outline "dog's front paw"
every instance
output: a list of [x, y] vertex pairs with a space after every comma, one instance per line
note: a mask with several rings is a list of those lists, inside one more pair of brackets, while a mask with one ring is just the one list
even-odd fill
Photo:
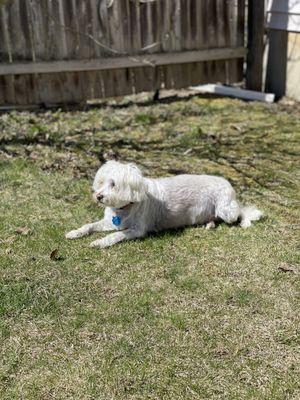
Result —
[[213, 229], [216, 227], [215, 222], [213, 221], [209, 221], [211, 222], [206, 223], [205, 228], [206, 230]]
[[73, 230], [69, 232], [65, 235], [66, 239], [75, 239], [83, 236], [85, 234], [83, 233], [79, 230]]
[[94, 241], [90, 243], [90, 247], [94, 248], [98, 248], [102, 249], [110, 246], [111, 245], [104, 237], [103, 239], [99, 239]]
[[250, 227], [251, 225], [251, 220], [242, 220], [240, 224], [240, 226], [244, 229], [246, 229]]

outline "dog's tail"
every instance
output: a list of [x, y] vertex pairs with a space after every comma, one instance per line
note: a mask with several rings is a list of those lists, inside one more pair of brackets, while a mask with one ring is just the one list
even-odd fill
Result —
[[241, 221], [239, 225], [243, 228], [247, 228], [251, 226], [251, 222], [259, 220], [263, 215], [263, 212], [258, 209], [257, 207], [253, 206], [246, 206], [240, 205], [240, 211], [241, 209], [240, 216]]

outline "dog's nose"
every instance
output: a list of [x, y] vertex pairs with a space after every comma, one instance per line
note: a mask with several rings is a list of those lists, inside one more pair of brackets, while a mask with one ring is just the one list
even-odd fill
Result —
[[104, 196], [101, 194], [97, 194], [96, 197], [98, 201], [101, 201], [102, 200]]

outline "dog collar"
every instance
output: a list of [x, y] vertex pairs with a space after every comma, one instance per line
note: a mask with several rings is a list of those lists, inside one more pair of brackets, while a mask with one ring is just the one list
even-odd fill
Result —
[[117, 210], [127, 210], [131, 208], [131, 206], [135, 203], [131, 202], [130, 203], [120, 208], [116, 209]]
[[118, 208], [111, 208], [116, 212], [121, 211], [125, 211], [131, 208], [131, 206], [135, 203], [131, 202], [130, 203], [122, 207]]
[[[118, 226], [120, 226], [121, 225], [122, 219], [120, 215], [116, 215], [112, 217], [112, 221], [113, 225]], [[130, 203], [120, 208], [114, 208], [113, 210], [117, 213], [119, 211], [126, 211], [131, 208], [131, 206], [135, 203]]]

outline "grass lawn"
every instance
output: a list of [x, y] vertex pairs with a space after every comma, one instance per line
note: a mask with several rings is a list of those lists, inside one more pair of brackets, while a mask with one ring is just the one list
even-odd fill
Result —
[[[82, 111], [14, 112], [0, 116], [0, 400], [27, 399], [237, 399], [300, 399], [299, 250], [299, 197], [300, 107], [281, 104], [270, 105], [218, 98], [214, 99], [194, 96], [167, 102], [114, 104]], [[248, 229], [221, 224], [213, 231], [200, 226], [162, 233], [102, 250], [89, 249], [88, 244], [102, 234], [74, 241], [64, 240], [64, 233], [101, 217], [102, 209], [92, 202], [90, 190], [93, 176], [100, 162], [112, 156], [139, 164], [146, 175], [157, 176], [181, 173], [210, 173], [224, 176], [230, 180], [244, 203], [253, 203], [264, 210], [266, 217]]]

